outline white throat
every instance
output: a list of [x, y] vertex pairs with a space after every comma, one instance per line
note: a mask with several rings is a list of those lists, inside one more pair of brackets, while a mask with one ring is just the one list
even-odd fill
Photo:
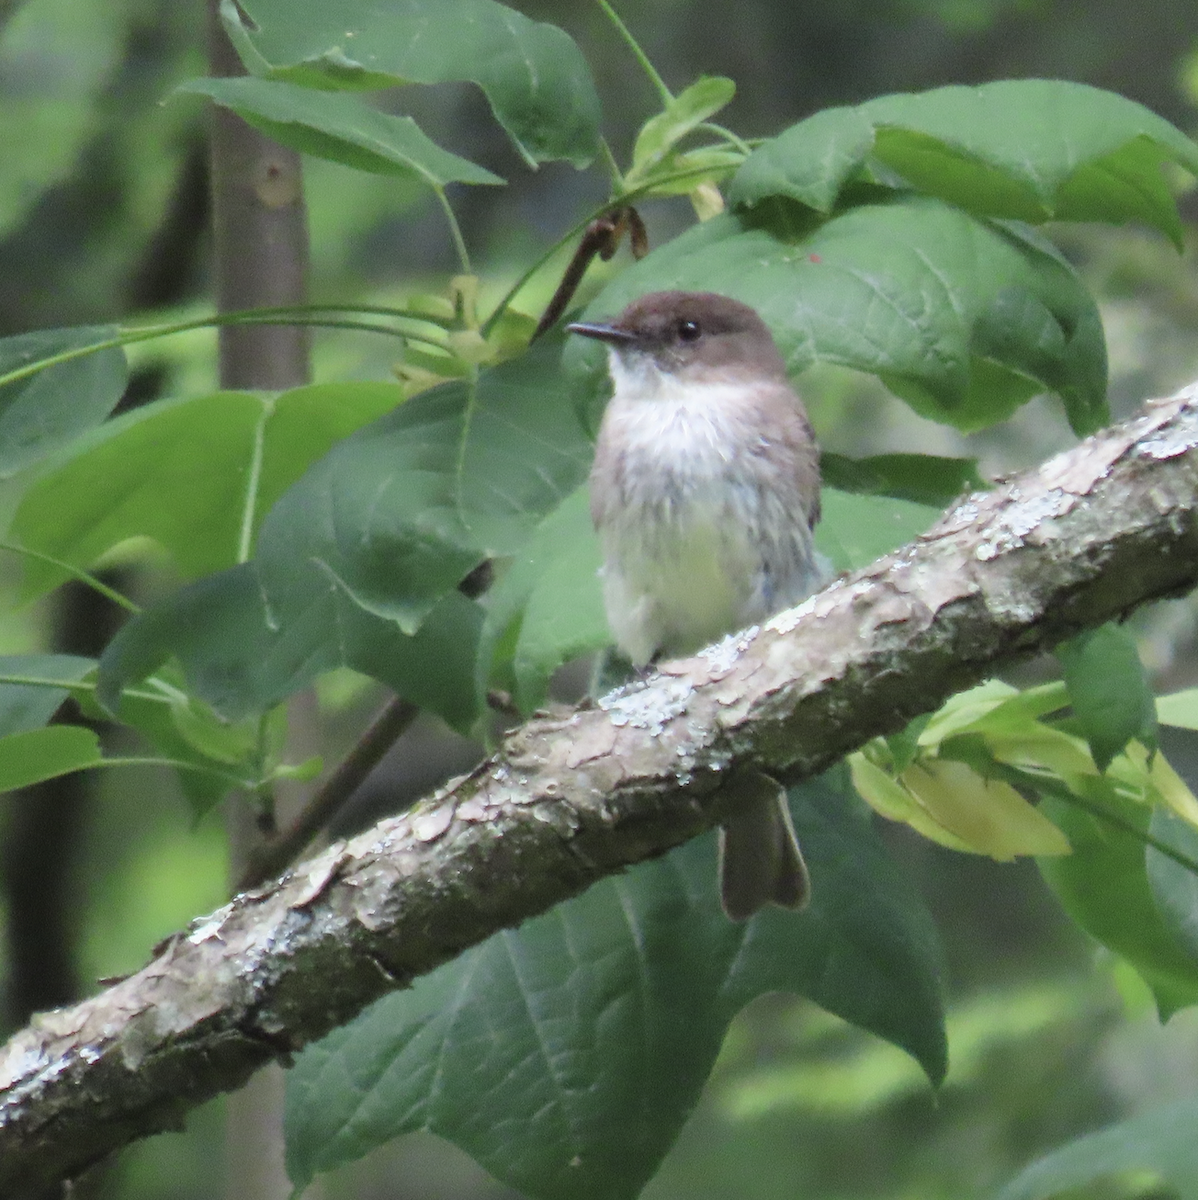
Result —
[[744, 436], [742, 413], [746, 383], [725, 379], [708, 382], [679, 379], [675, 374], [662, 370], [647, 354], [629, 362], [612, 351], [610, 367], [615, 389], [607, 420], [620, 426], [619, 439], [629, 452], [645, 451], [659, 460], [683, 460], [696, 455], [695, 469], [703, 471], [702, 460], [713, 457], [725, 463], [735, 443]]

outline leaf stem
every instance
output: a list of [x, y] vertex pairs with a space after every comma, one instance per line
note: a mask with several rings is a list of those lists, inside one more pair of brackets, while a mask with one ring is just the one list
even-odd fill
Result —
[[47, 563], [66, 572], [74, 579], [85, 584], [114, 603], [135, 615], [141, 611], [140, 606], [90, 573], [54, 556], [6, 541], [0, 539], [0, 549]]
[[238, 788], [247, 788], [251, 786], [247, 780], [223, 771], [197, 763], [167, 757], [137, 755], [104, 757], [79, 769], [127, 766], [162, 766], [217, 777]]
[[251, 556], [254, 530], [254, 519], [257, 508], [263, 463], [266, 425], [274, 404], [264, 404], [255, 427], [244, 500], [240, 532], [238, 541], [236, 563], [241, 564], [248, 562]]
[[434, 191], [446, 217], [455, 249], [459, 262], [461, 272], [466, 275], [474, 275], [469, 255], [461, 229], [454, 212], [443, 187], [435, 187]]
[[656, 69], [622, 20], [615, 12], [608, 0], [597, 0], [599, 6], [609, 18], [622, 38], [635, 56], [639, 64], [658, 92], [664, 105], [669, 105], [675, 98]]
[[747, 156], [751, 151], [752, 147], [743, 139], [733, 131], [719, 124], [712, 122], [703, 122], [695, 126], [695, 130], [713, 133], [722, 138], [734, 148]]
[[612, 180], [612, 195], [616, 196], [623, 192], [625, 187], [624, 177], [612, 150], [606, 138], [601, 136], [600, 141], [601, 154]]
[[0, 387], [28, 378], [46, 369], [108, 349], [117, 348], [157, 338], [204, 328], [243, 324], [307, 325], [331, 328], [346, 328], [386, 334], [424, 343], [439, 349], [446, 348], [443, 340], [372, 322], [315, 317], [309, 314], [324, 312], [360, 312], [424, 322], [445, 327], [447, 323], [431, 316], [375, 306], [321, 305], [240, 310], [159, 325], [123, 329], [115, 336], [65, 350], [0, 374]]
[[[94, 680], [73, 680], [69, 681], [44, 677], [0, 673], [0, 686], [20, 686], [39, 687], [69, 691], [77, 691], [96, 692], [98, 685]], [[140, 691], [135, 689], [125, 689], [122, 695], [157, 703], [170, 704], [169, 700], [161, 694]]]

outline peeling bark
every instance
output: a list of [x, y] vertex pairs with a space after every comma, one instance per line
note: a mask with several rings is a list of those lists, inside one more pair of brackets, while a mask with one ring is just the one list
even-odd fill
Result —
[[1188, 590], [1198, 578], [1198, 384], [990, 491], [963, 498], [922, 538], [787, 612], [590, 706], [535, 718], [509, 737], [499, 753], [412, 810], [297, 866], [274, 884], [246, 893], [171, 939], [141, 971], [80, 1005], [41, 1016], [0, 1051], [0, 1195], [17, 1196], [71, 1175], [137, 1136], [177, 1126], [190, 1106], [241, 1083], [264, 1062], [282, 1060], [391, 989], [401, 987], [490, 935], [584, 890], [594, 881], [694, 837], [719, 820], [721, 782], [729, 768], [751, 763], [790, 783], [818, 772], [874, 736], [892, 731], [999, 668], [1157, 598]]

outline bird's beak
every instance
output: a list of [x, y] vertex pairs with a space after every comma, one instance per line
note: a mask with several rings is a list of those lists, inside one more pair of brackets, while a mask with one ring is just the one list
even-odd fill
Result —
[[578, 322], [570, 324], [566, 327], [568, 331], [615, 345], [621, 345], [631, 343], [637, 340], [634, 334], [617, 326], [599, 323]]

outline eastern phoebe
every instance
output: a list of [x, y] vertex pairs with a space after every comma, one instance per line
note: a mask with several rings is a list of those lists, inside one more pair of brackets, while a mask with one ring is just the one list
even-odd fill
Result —
[[[765, 324], [752, 308], [721, 294], [670, 291], [647, 295], [631, 304], [611, 323], [573, 323], [568, 330], [606, 343], [614, 392], [602, 421], [590, 480], [592, 515], [603, 546], [603, 588], [608, 621], [618, 647], [639, 668], [662, 656], [685, 655], [801, 601], [821, 587], [825, 573], [811, 534], [820, 510], [818, 450], [803, 406], [786, 377], [784, 363]], [[758, 772], [745, 770], [729, 783], [731, 810], [720, 829], [721, 900], [730, 918], [743, 920], [769, 902], [798, 909], [807, 901], [808, 881], [781, 785]]]

